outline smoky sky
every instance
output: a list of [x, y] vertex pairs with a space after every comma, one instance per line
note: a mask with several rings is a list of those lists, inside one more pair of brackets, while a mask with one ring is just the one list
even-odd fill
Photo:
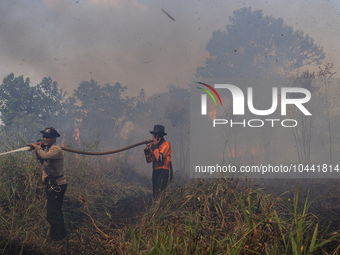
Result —
[[[31, 85], [35, 85], [48, 76], [57, 81], [60, 87], [72, 93], [82, 80], [92, 79], [103, 85], [108, 82], [112, 85], [119, 82], [127, 86], [129, 94], [136, 95], [141, 88], [145, 89], [148, 95], [166, 91], [169, 84], [186, 87], [195, 76], [197, 67], [202, 66], [209, 55], [205, 48], [214, 31], [219, 29], [224, 31], [234, 10], [250, 6], [253, 10], [262, 9], [265, 16], [281, 17], [289, 25], [301, 30], [313, 38], [317, 44], [323, 46], [327, 61], [335, 64], [335, 71], [339, 71], [340, 25], [340, 5], [336, 0], [330, 1], [323, 0], [317, 1], [259, 1], [190, 1], [84, 0], [17, 0], [19, 1], [3, 0], [0, 4], [0, 79], [12, 72], [17, 76], [22, 75], [31, 79]], [[165, 13], [171, 14], [172, 19]]]

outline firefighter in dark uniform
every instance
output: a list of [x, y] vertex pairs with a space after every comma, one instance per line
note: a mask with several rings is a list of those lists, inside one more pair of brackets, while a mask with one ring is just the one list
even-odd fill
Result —
[[171, 146], [169, 141], [165, 141], [164, 136], [167, 135], [164, 131], [164, 126], [160, 125], [155, 125], [154, 130], [149, 132], [152, 134], [152, 140], [148, 139], [149, 143], [147, 143], [144, 151], [147, 164], [152, 162], [153, 170], [152, 176], [153, 192], [153, 197], [156, 198], [159, 196], [160, 192], [164, 190], [168, 183], [170, 167], [171, 167]]
[[43, 143], [33, 143], [29, 146], [34, 149], [38, 158], [41, 162], [43, 166], [42, 173], [42, 180], [45, 185], [47, 201], [47, 220], [50, 225], [50, 236], [53, 241], [59, 241], [64, 239], [67, 234], [64, 223], [62, 208], [64, 196], [67, 186], [64, 169], [64, 161], [63, 152], [60, 146], [56, 142], [56, 138], [61, 136], [52, 126], [41, 131], [43, 138]]

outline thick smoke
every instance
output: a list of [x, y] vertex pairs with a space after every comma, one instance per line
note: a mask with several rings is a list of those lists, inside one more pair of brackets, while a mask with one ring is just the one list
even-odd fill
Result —
[[[306, 5], [305, 1], [296, 1], [290, 4], [278, 2], [274, 4], [263, 1], [245, 1], [231, 4], [215, 2], [203, 3], [193, 1], [183, 3], [179, 1], [171, 2], [110, 1], [100, 0], [76, 1], [53, 0], [37, 1], [11, 1], [7, 0], [0, 3], [0, 49], [1, 53], [0, 76], [4, 77], [11, 72], [31, 78], [33, 85], [39, 83], [43, 77], [50, 77], [58, 82], [60, 87], [72, 92], [82, 80], [94, 79], [101, 84], [120, 82], [128, 87], [129, 94], [136, 94], [141, 88], [145, 89], [148, 95], [165, 91], [167, 85], [174, 84], [185, 87], [194, 76], [197, 67], [201, 65], [208, 54], [205, 47], [213, 31], [220, 29], [224, 30], [229, 18], [234, 10], [251, 4], [253, 9], [262, 8], [265, 14], [283, 18], [290, 25], [307, 33], [323, 46], [326, 53], [334, 63], [338, 63], [337, 50], [339, 38], [338, 33], [334, 33], [338, 27], [338, 6], [335, 2], [319, 1], [314, 4]], [[175, 21], [169, 18], [162, 9], [171, 15]]]

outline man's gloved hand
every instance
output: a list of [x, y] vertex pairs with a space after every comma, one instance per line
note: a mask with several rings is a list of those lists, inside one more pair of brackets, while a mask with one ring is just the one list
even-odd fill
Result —
[[45, 179], [44, 184], [47, 185], [55, 187], [59, 185], [58, 184], [56, 180], [51, 173], [50, 175], [48, 175]]

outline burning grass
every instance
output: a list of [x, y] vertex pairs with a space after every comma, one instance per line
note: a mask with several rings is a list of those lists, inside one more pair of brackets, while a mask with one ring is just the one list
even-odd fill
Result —
[[[65, 152], [65, 162], [67, 173], [68, 189], [65, 196], [64, 209], [65, 222], [70, 233], [70, 238], [67, 247], [58, 247], [48, 239], [49, 226], [46, 220], [46, 202], [41, 177], [40, 165], [32, 153], [27, 152], [8, 155], [0, 158], [0, 173], [2, 177], [0, 181], [0, 247], [4, 254], [60, 254], [62, 248], [69, 254], [311, 254], [321, 252], [332, 240], [336, 251], [338, 234], [330, 235], [326, 232], [320, 230], [318, 219], [310, 210], [310, 204], [307, 197], [300, 204], [298, 188], [290, 200], [268, 195], [250, 183], [231, 181], [224, 179], [196, 180], [188, 182], [172, 190], [167, 190], [156, 202], [151, 200], [151, 184], [149, 178], [139, 174], [123, 159], [118, 158], [109, 162], [104, 158], [77, 155]], [[94, 145], [89, 144], [82, 149], [93, 150]]]
[[316, 217], [309, 210], [310, 204], [307, 197], [302, 207], [298, 210], [298, 187], [293, 202], [285, 203], [280, 199], [264, 194], [259, 190], [254, 189], [249, 185], [242, 187], [225, 179], [216, 179], [212, 180], [197, 180], [186, 184], [170, 193], [166, 193], [147, 210], [138, 223], [116, 230], [110, 236], [95, 228], [92, 229], [93, 237], [91, 242], [104, 248], [108, 253], [127, 254], [314, 254], [326, 244], [338, 238], [337, 234], [325, 237], [325, 232], [319, 232], [319, 224]]

